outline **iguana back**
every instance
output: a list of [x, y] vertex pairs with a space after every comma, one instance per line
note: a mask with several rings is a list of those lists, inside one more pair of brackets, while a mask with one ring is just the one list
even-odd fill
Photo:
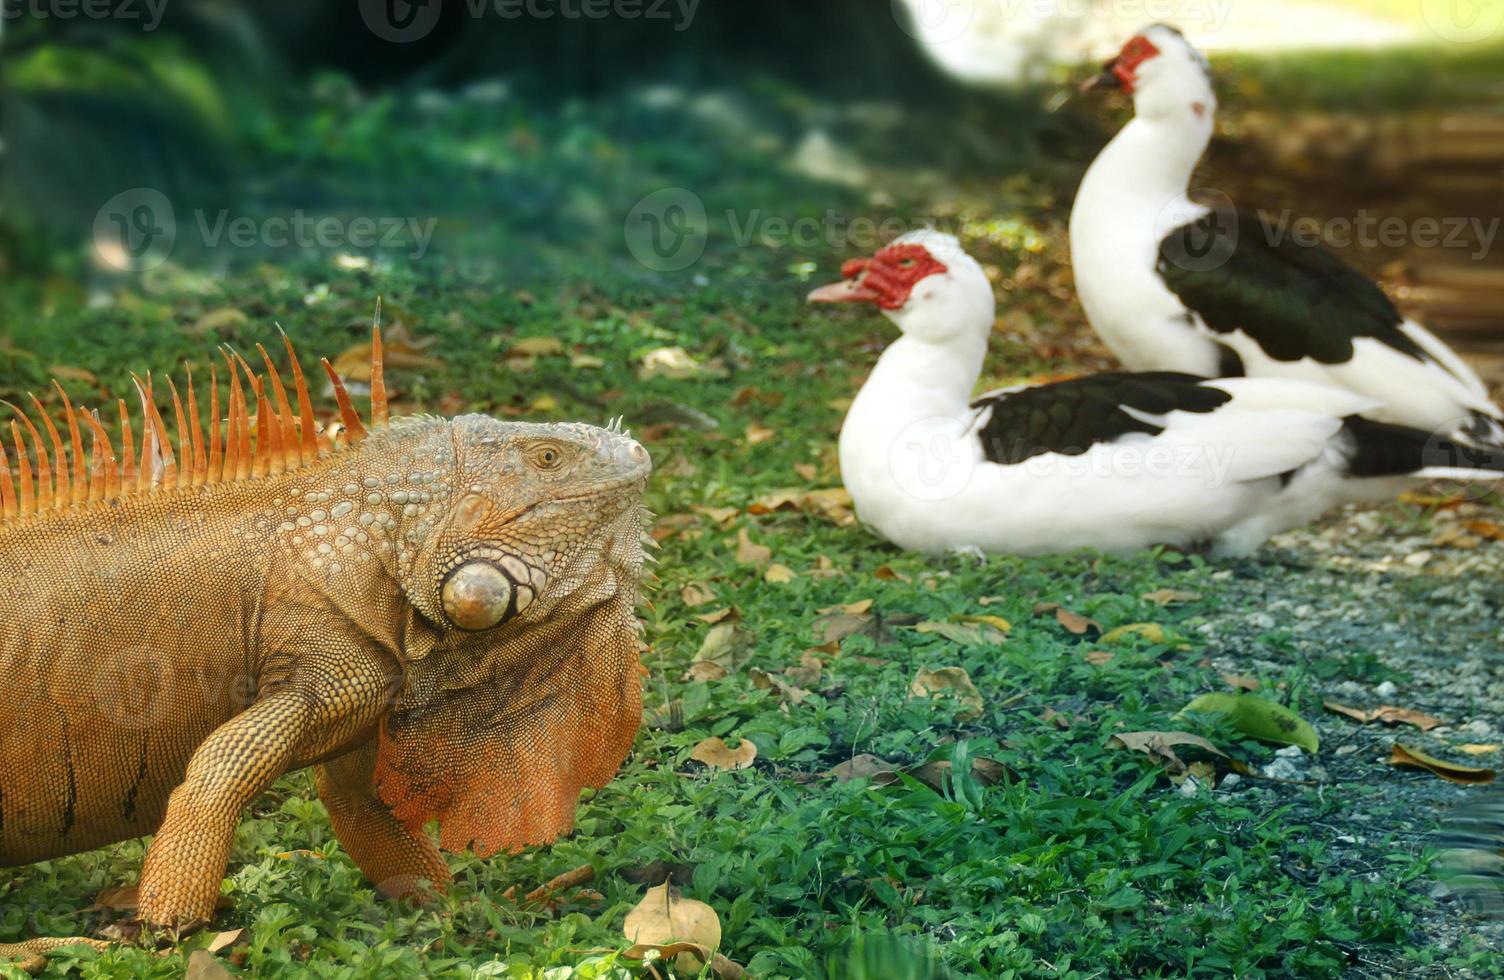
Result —
[[578, 791], [609, 779], [629, 747], [640, 713], [635, 605], [641, 560], [641, 494], [650, 466], [645, 452], [624, 434], [585, 426], [506, 423], [480, 416], [387, 420], [379, 334], [373, 338], [371, 420], [363, 423], [327, 361], [342, 421], [321, 430], [290, 344], [292, 398], [263, 350], [265, 380], [238, 358], [228, 358], [228, 420], [219, 426], [219, 378], [211, 378], [207, 432], [190, 378], [186, 405], [172, 392], [179, 439], [175, 452], [147, 384], [141, 385], [144, 432], [137, 457], [124, 404], [118, 453], [97, 418], [64, 401], [65, 425], [16, 413], [9, 450], [0, 444], [0, 690], [0, 865], [40, 860], [159, 830], [142, 872], [142, 912], [149, 922], [181, 928], [210, 918], [240, 809], [282, 772], [317, 763], [320, 789], [342, 845], [383, 890], [404, 895], [421, 879], [443, 886], [449, 873], [421, 826], [437, 818], [443, 845], [489, 851], [547, 840], [569, 829]]

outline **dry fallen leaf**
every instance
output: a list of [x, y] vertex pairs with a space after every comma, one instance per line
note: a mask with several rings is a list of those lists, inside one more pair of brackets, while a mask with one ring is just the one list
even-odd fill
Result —
[[[721, 942], [721, 925], [713, 908], [696, 900], [683, 898], [675, 888], [665, 883], [649, 889], [640, 903], [628, 913], [623, 924], [624, 935], [635, 945], [625, 955], [638, 960], [647, 952], [632, 953], [642, 947], [657, 947], [662, 956], [674, 955], [677, 968], [692, 974], [702, 969]], [[693, 948], [668, 949], [670, 943], [685, 944]]]
[[833, 643], [855, 634], [863, 632], [871, 625], [873, 618], [869, 613], [830, 612], [818, 617], [814, 625], [814, 630], [817, 641], [821, 643]]
[[685, 380], [708, 376], [720, 373], [714, 368], [700, 364], [681, 346], [657, 348], [646, 353], [637, 372], [639, 379], [646, 380], [661, 377], [673, 380]]
[[234, 975], [208, 951], [204, 949], [195, 949], [189, 954], [185, 974], [185, 980], [232, 980]]
[[681, 599], [688, 607], [693, 608], [714, 601], [715, 595], [707, 584], [694, 582], [683, 587], [680, 592]]
[[694, 658], [694, 662], [713, 662], [730, 671], [736, 669], [750, 657], [752, 635], [743, 629], [733, 620], [716, 624], [709, 629]]
[[754, 421], [748, 424], [745, 430], [745, 440], [748, 445], [758, 445], [769, 441], [776, 437], [777, 431]]
[[1260, 682], [1255, 678], [1223, 672], [1220, 676], [1223, 682], [1234, 688], [1253, 692], [1260, 690]]
[[244, 933], [244, 928], [217, 932], [204, 948], [209, 953], [216, 953], [232, 945], [241, 938]]
[[820, 657], [816, 656], [814, 651], [806, 651], [801, 654], [800, 665], [784, 670], [784, 675], [791, 682], [803, 687], [812, 687], [819, 682], [823, 674], [824, 664]]
[[838, 782], [846, 782], [856, 779], [871, 777], [883, 772], [894, 771], [894, 765], [875, 755], [869, 754], [860, 754], [831, 768], [827, 773], [835, 777]]
[[715, 661], [695, 661], [684, 674], [682, 679], [691, 682], [707, 682], [722, 679], [729, 675], [727, 669]]
[[1392, 747], [1387, 763], [1394, 766], [1423, 769], [1454, 783], [1473, 785], [1492, 783], [1496, 776], [1495, 770], [1461, 765], [1437, 759], [1411, 746], [1396, 742]]
[[869, 598], [840, 605], [825, 607], [815, 610], [820, 614], [843, 613], [853, 615], [861, 615], [867, 613], [874, 604], [874, 600]]
[[1365, 724], [1377, 721], [1386, 724], [1411, 724], [1425, 732], [1444, 723], [1441, 719], [1410, 709], [1388, 705], [1366, 710], [1354, 708], [1332, 701], [1324, 701], [1323, 705], [1329, 710], [1343, 715]]
[[60, 382], [98, 386], [98, 377], [92, 372], [82, 368], [66, 365], [53, 365], [48, 370], [53, 377]]
[[713, 521], [720, 524], [727, 524], [740, 513], [737, 508], [731, 507], [696, 506], [691, 509], [696, 513], [708, 517]]
[[782, 700], [791, 704], [799, 704], [812, 693], [793, 684], [785, 677], [756, 668], [748, 670], [748, 675], [754, 687], [761, 690], [775, 690]]
[[[1007, 766], [997, 760], [981, 757], [977, 757], [972, 760], [972, 776], [983, 786], [989, 787], [1004, 781], [1013, 782], [1017, 777]], [[944, 780], [952, 773], [953, 765], [949, 759], [927, 761], [903, 771], [939, 792], [944, 790]]]
[[818, 468], [813, 464], [803, 463], [793, 465], [796, 473], [800, 478], [810, 482], [816, 480], [818, 473]]
[[771, 559], [772, 553], [771, 549], [750, 540], [747, 529], [743, 528], [738, 533], [736, 551], [736, 561], [743, 564], [760, 565], [767, 563]]
[[1172, 774], [1185, 772], [1187, 767], [1174, 751], [1175, 747], [1191, 746], [1226, 760], [1235, 771], [1247, 773], [1247, 767], [1233, 760], [1205, 738], [1189, 733], [1177, 732], [1141, 731], [1115, 734], [1108, 739], [1108, 746], [1142, 753], [1164, 765]]
[[797, 574], [785, 565], [773, 563], [766, 568], [763, 575], [764, 581], [770, 584], [783, 584], [793, 581]]
[[1142, 595], [1142, 599], [1161, 606], [1165, 606], [1176, 603], [1199, 601], [1203, 597], [1200, 593], [1167, 589], [1162, 589]]
[[1058, 623], [1074, 635], [1084, 635], [1093, 629], [1100, 634], [1102, 630], [1101, 625], [1093, 620], [1053, 603], [1044, 603], [1036, 606], [1035, 614], [1053, 613]]
[[696, 745], [690, 754], [690, 758], [712, 768], [724, 771], [733, 771], [747, 768], [751, 766], [757, 755], [756, 745], [748, 739], [740, 739], [737, 746], [733, 751], [720, 737], [711, 737], [705, 739]]
[[881, 580], [896, 580], [906, 582], [912, 581], [910, 577], [893, 569], [890, 565], [884, 564], [877, 567], [873, 573], [874, 577]]
[[1485, 520], [1464, 521], [1462, 526], [1477, 536], [1494, 541], [1504, 541], [1504, 525], [1493, 521]]
[[955, 621], [963, 623], [975, 623], [988, 625], [1005, 634], [1011, 630], [1011, 623], [1002, 616], [982, 614], [980, 615], [958, 615], [953, 617]]
[[556, 337], [539, 336], [520, 338], [511, 344], [507, 352], [506, 357], [536, 357], [556, 355], [562, 355], [565, 349], [563, 343]]
[[1068, 730], [1071, 726], [1071, 721], [1068, 716], [1046, 705], [1039, 718], [1046, 723], [1051, 724], [1062, 730]]
[[1459, 750], [1467, 754], [1474, 755], [1480, 755], [1493, 753], [1499, 751], [1500, 746], [1495, 744], [1468, 743], [1457, 746]]
[[1096, 650], [1092, 650], [1083, 654], [1083, 659], [1094, 666], [1104, 666], [1115, 658], [1115, 654], [1106, 651]]
[[959, 667], [943, 667], [934, 669], [926, 668], [920, 670], [911, 684], [910, 693], [913, 698], [931, 698], [944, 695], [954, 695], [960, 702], [963, 708], [955, 715], [959, 721], [971, 721], [981, 717], [984, 706], [983, 698], [964, 669]]

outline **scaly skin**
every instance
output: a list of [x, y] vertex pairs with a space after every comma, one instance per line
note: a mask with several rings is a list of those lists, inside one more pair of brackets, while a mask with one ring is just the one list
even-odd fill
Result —
[[[425, 881], [442, 890], [451, 874], [423, 823], [438, 819], [443, 847], [487, 853], [550, 840], [570, 829], [579, 790], [608, 781], [629, 749], [641, 709], [636, 604], [641, 563], [641, 497], [650, 467], [646, 452], [624, 434], [577, 424], [537, 425], [467, 417], [402, 420], [282, 475], [155, 490], [0, 522], [0, 822], [0, 866], [38, 861], [156, 832], [141, 873], [140, 913], [149, 925], [179, 932], [211, 920], [241, 810], [283, 773], [312, 765], [337, 838], [366, 875], [390, 896], [408, 896]], [[41, 951], [51, 942], [0, 945], [0, 956]]]

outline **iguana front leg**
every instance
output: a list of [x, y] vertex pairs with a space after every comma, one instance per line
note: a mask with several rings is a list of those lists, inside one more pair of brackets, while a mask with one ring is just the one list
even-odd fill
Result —
[[350, 650], [347, 657], [299, 663], [293, 678], [217, 729], [194, 751], [183, 782], [171, 793], [164, 820], [146, 855], [140, 883], [140, 914], [147, 924], [180, 932], [208, 922], [213, 915], [241, 811], [281, 775], [337, 750], [374, 722], [384, 709], [390, 676], [363, 651]]
[[453, 878], [435, 843], [425, 833], [408, 831], [378, 797], [372, 782], [378, 745], [374, 738], [348, 754], [316, 767], [318, 794], [328, 810], [330, 822], [341, 845], [371, 882], [385, 895], [399, 899], [421, 892], [420, 882], [426, 880], [436, 890], [445, 891]]

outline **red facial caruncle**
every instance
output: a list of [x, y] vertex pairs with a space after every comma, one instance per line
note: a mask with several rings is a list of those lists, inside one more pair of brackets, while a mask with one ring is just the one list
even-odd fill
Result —
[[850, 260], [842, 265], [844, 281], [816, 289], [809, 297], [810, 302], [871, 302], [886, 310], [898, 310], [906, 304], [915, 285], [929, 276], [946, 272], [948, 268], [932, 256], [924, 246], [912, 243], [898, 243], [883, 248], [870, 259]]
[[1160, 49], [1145, 37], [1141, 35], [1133, 38], [1126, 44], [1118, 56], [1109, 66], [1109, 70], [1126, 93], [1133, 94], [1138, 81], [1137, 72], [1139, 67], [1145, 62], [1161, 53]]

